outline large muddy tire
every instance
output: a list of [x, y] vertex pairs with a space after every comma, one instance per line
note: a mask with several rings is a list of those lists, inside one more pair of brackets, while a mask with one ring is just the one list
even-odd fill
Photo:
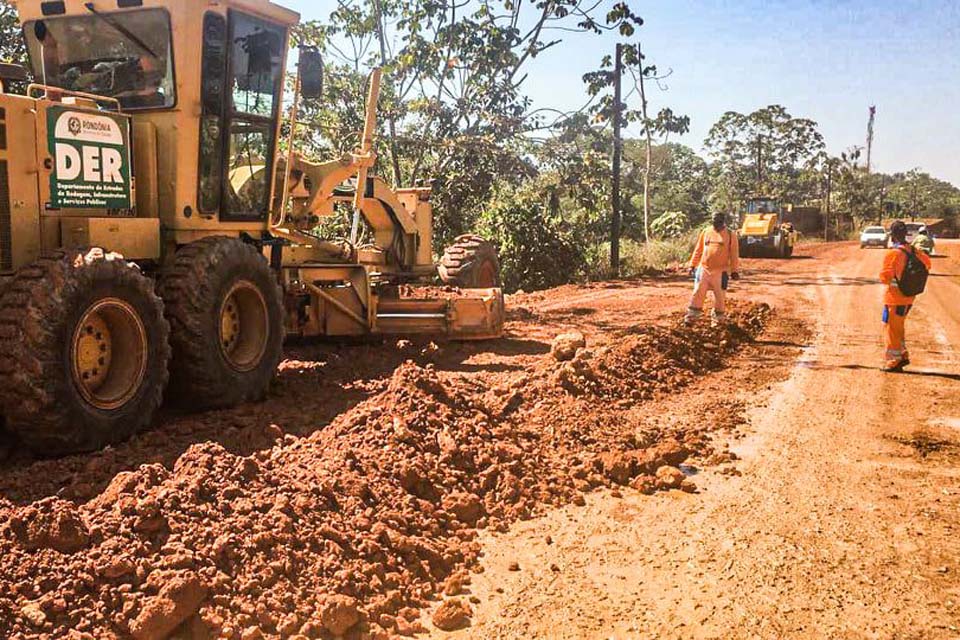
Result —
[[444, 284], [469, 289], [497, 288], [501, 286], [499, 261], [497, 251], [494, 244], [476, 235], [466, 235], [458, 238], [455, 243], [445, 251], [438, 267], [438, 272]]
[[152, 281], [119, 256], [94, 250], [58, 252], [22, 269], [6, 287], [0, 302], [0, 401], [8, 429], [18, 435], [24, 444], [39, 455], [56, 455], [95, 450], [123, 440], [149, 427], [162, 399], [168, 379], [169, 327]]
[[284, 324], [282, 296], [277, 280], [264, 258], [254, 247], [235, 238], [210, 237], [180, 248], [160, 278], [160, 292], [171, 327], [173, 355], [169, 401], [180, 406], [198, 409], [228, 408], [245, 402], [263, 400], [283, 354]]

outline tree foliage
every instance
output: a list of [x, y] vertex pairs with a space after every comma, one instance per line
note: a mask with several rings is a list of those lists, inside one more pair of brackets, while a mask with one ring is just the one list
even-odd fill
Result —
[[[362, 0], [340, 4], [327, 21], [308, 23], [298, 31], [299, 42], [319, 47], [331, 62], [330, 75], [364, 76], [374, 66], [384, 67], [387, 80], [381, 108], [380, 153], [394, 180], [407, 185], [430, 179], [436, 187], [437, 238], [445, 242], [475, 226], [479, 212], [501, 182], [515, 186], [536, 174], [529, 162], [531, 135], [549, 128], [558, 115], [549, 109], [536, 109], [523, 91], [530, 62], [561, 46], [566, 32], [599, 33], [612, 30], [630, 36], [642, 21], [623, 3], [616, 4], [605, 14], [598, 12], [599, 5], [576, 0], [542, 0], [529, 4], [506, 0], [416, 0]], [[348, 136], [338, 124], [347, 122], [333, 113], [342, 107], [339, 101], [326, 101], [305, 119], [308, 132], [318, 135]]]
[[22, 35], [16, 10], [8, 0], [0, 0], [0, 61], [26, 65], [27, 59], [26, 45]]
[[713, 175], [717, 187], [713, 201], [717, 208], [733, 213], [739, 209], [740, 203], [752, 196], [767, 196], [789, 201], [805, 200], [813, 194], [810, 172], [820, 159], [826, 145], [815, 121], [803, 118], [795, 118], [782, 105], [773, 105], [749, 114], [728, 111], [711, 129], [704, 144], [714, 162]]
[[[643, 20], [622, 2], [602, 11], [602, 5], [571, 0], [537, 0], [531, 4], [508, 0], [359, 0], [340, 2], [327, 20], [302, 24], [294, 33], [296, 43], [320, 48], [328, 68], [323, 99], [303, 104], [297, 147], [317, 157], [340, 156], [357, 148], [364, 119], [367, 80], [374, 66], [385, 69], [376, 149], [380, 159], [377, 171], [398, 185], [433, 184], [438, 250], [457, 235], [474, 230], [499, 242], [507, 287], [532, 289], [599, 275], [607, 247], [612, 195], [613, 57], [606, 54], [584, 79], [584, 108], [563, 113], [549, 104], [534, 105], [524, 92], [532, 61], [547, 55], [563, 56], [566, 33], [615, 33], [621, 39], [625, 74], [622, 119], [636, 138], [625, 140], [622, 170], [623, 235], [628, 247], [652, 239], [683, 239], [716, 211], [739, 213], [746, 198], [763, 194], [797, 205], [830, 208], [832, 224], [844, 227], [890, 216], [935, 218], [960, 216], [960, 189], [917, 169], [891, 175], [868, 173], [858, 149], [830, 157], [816, 123], [775, 104], [748, 114], [727, 112], [713, 125], [705, 142], [706, 158], [674, 139], [689, 130], [691, 121], [654, 97], [671, 71], [653, 64], [639, 45]], [[11, 3], [0, 0], [0, 57], [24, 64], [27, 53]], [[650, 234], [644, 232], [644, 209], [648, 209]], [[331, 234], [345, 225], [339, 218], [331, 224]]]

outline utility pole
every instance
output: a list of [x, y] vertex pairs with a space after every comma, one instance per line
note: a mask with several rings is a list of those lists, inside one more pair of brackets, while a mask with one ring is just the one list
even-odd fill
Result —
[[761, 197], [765, 195], [763, 183], [764, 179], [763, 164], [763, 135], [759, 134], [757, 140], [757, 155], [756, 159], [757, 181], [757, 192], [756, 196]]
[[828, 167], [826, 205], [826, 211], [824, 221], [824, 240], [829, 241], [829, 222], [831, 214], [832, 188], [832, 183], [833, 163], [828, 161], [827, 165]]
[[613, 278], [619, 277], [620, 273], [621, 202], [621, 170], [623, 145], [622, 138], [622, 80], [623, 72], [622, 49], [623, 45], [617, 43], [615, 61], [613, 119], [614, 117], [613, 128], [614, 145], [613, 152], [612, 219], [611, 230], [611, 270]]
[[871, 173], [872, 167], [872, 150], [874, 141], [875, 123], [877, 110], [876, 106], [870, 106], [869, 111], [868, 132], [867, 145], [866, 171], [868, 175]]
[[643, 185], [644, 231], [644, 243], [650, 243], [650, 176], [652, 168], [652, 137], [651, 124], [648, 115], [648, 105], [645, 87], [645, 77], [642, 53], [638, 44], [637, 49], [637, 56], [640, 61], [641, 71], [639, 79], [639, 83], [642, 105], [642, 114], [644, 122], [644, 130], [646, 142], [644, 178]]

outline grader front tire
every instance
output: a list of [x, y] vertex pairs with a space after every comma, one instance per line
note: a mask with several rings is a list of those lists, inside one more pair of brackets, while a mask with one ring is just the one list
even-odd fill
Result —
[[476, 235], [466, 235], [458, 238], [455, 243], [445, 251], [438, 268], [439, 275], [444, 284], [469, 289], [481, 289], [501, 287], [499, 258], [494, 244]]
[[120, 257], [95, 249], [87, 251], [60, 251], [22, 269], [7, 286], [0, 301], [0, 403], [9, 429], [19, 436], [26, 446], [42, 456], [92, 451], [126, 439], [149, 426], [162, 401], [170, 361], [169, 327], [163, 315], [163, 304], [154, 292], [153, 282]]
[[281, 360], [284, 335], [284, 322], [282, 296], [279, 286], [265, 259], [255, 248], [235, 238], [211, 237], [187, 245], [178, 251], [172, 264], [161, 277], [160, 291], [171, 327], [173, 358], [169, 399], [176, 404], [199, 409], [228, 408], [245, 402], [262, 400]]

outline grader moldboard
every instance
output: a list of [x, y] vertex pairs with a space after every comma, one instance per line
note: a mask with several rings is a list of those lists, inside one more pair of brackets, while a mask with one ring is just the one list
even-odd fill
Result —
[[[358, 152], [331, 162], [313, 164], [294, 151], [299, 100], [321, 98], [323, 63], [316, 51], [301, 50], [287, 153], [280, 143], [289, 34], [300, 16], [265, 0], [16, 0], [35, 80], [24, 96], [0, 94], [0, 407], [8, 428], [37, 453], [48, 455], [97, 449], [147, 428], [164, 397], [193, 409], [226, 407], [263, 398], [279, 364], [284, 337], [444, 334], [456, 339], [489, 339], [502, 334], [504, 311], [496, 249], [478, 237], [463, 237], [434, 265], [430, 188], [392, 189], [372, 172], [376, 160], [373, 147], [381, 73], [372, 74], [365, 131]], [[311, 234], [321, 221], [346, 207], [354, 215], [351, 241], [324, 241]], [[444, 299], [404, 299], [402, 285], [434, 279], [439, 274], [443, 282], [468, 290]], [[8, 65], [0, 68], [4, 81], [24, 79], [24, 70]], [[373, 241], [357, 247], [361, 220]]]

